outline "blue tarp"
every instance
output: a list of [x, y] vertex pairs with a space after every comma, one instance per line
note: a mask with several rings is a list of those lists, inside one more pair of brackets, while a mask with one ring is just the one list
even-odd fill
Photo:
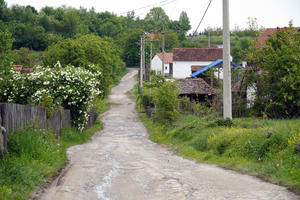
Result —
[[[218, 60], [211, 63], [205, 67], [191, 74], [190, 76], [194, 77], [198, 77], [201, 74], [207, 71], [211, 68], [219, 65], [223, 63], [223, 60], [222, 59], [218, 59]], [[235, 64], [231, 62], [231, 65], [239, 69], [241, 69], [240, 67]]]

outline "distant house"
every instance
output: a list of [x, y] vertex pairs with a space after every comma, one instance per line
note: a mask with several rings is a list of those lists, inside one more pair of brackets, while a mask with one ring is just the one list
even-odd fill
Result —
[[[277, 33], [278, 32], [283, 29], [288, 29], [287, 27], [283, 28], [278, 27], [276, 28], [267, 28], [264, 30], [265, 31], [261, 33], [257, 40], [258, 44], [258, 46], [263, 46], [265, 41], [273, 34]], [[300, 31], [300, 27], [293, 28], [295, 29], [295, 32]]]
[[215, 89], [213, 88], [201, 78], [187, 78], [185, 79], [181, 79], [177, 80], [177, 84], [178, 88], [180, 91], [180, 96], [183, 97], [187, 97], [192, 101], [198, 101], [203, 102], [209, 100], [213, 100], [215, 96], [217, 93]]
[[172, 74], [174, 79], [180, 79], [190, 77], [190, 76], [193, 72], [197, 71], [202, 68], [219, 59], [222, 59], [223, 57], [222, 49], [218, 48], [174, 48], [173, 55], [173, 72]]
[[[164, 56], [164, 72], [165, 76], [168, 76], [172, 74], [173, 57], [173, 53], [165, 53]], [[162, 69], [162, 53], [157, 53], [153, 58], [151, 62], [151, 69], [155, 71], [157, 72], [155, 73], [161, 73]]]

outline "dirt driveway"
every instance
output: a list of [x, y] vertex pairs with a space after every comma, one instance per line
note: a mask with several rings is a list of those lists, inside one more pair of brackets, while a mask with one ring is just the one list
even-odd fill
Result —
[[74, 146], [68, 150], [68, 155], [70, 163], [63, 175], [57, 178], [49, 189], [42, 195], [40, 199], [45, 200], [186, 200], [296, 200], [300, 200], [300, 197], [288, 191], [283, 187], [264, 182], [258, 179], [214, 166], [203, 164], [196, 164], [195, 162], [184, 159], [175, 155], [164, 148], [150, 141], [145, 128], [137, 116], [135, 109], [135, 105], [128, 92], [135, 84], [134, 76], [138, 72], [131, 69], [118, 86], [113, 88], [108, 101], [115, 103], [110, 110], [105, 113], [102, 119], [104, 123], [104, 129], [98, 132], [93, 136], [92, 141], [83, 145]]

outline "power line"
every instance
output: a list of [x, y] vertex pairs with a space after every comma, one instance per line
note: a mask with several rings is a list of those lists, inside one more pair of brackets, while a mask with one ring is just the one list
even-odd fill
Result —
[[[170, 4], [178, 0], [173, 0], [164, 4], [161, 4], [160, 7], [162, 7], [166, 5]], [[137, 17], [149, 12], [152, 8], [150, 9], [146, 9], [148, 10], [139, 14], [135, 15]]]
[[191, 40], [192, 40], [199, 27], [203, 20], [211, 4], [212, 0], [210, 0], [210, 1], [201, 19], [195, 31], [193, 32]]
[[170, 0], [165, 0], [152, 4], [142, 7], [130, 10], [130, 11], [120, 13], [117, 15], [127, 14], [129, 12], [135, 11], [143, 9], [154, 6], [158, 4], [164, 3]]

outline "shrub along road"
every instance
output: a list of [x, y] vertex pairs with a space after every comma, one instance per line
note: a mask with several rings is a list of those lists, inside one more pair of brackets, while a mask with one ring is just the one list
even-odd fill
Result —
[[104, 129], [94, 135], [91, 142], [85, 144], [72, 147], [68, 150], [69, 164], [66, 169], [64, 174], [58, 177], [40, 199], [45, 200], [74, 200], [78, 199], [121, 200], [140, 200], [144, 199], [163, 200], [172, 200], [183, 199], [192, 200], [196, 199], [215, 200], [235, 200], [239, 199], [252, 200], [256, 199], [267, 200], [295, 200], [300, 198], [283, 187], [271, 184], [250, 176], [223, 169], [212, 165], [198, 164], [192, 161], [181, 158], [168, 151], [164, 148], [150, 141], [146, 130], [142, 123], [137, 116], [135, 109], [135, 104], [130, 96], [129, 91], [135, 84], [134, 76], [138, 72], [135, 70], [130, 70], [128, 74], [123, 77], [120, 84], [112, 89], [109, 99], [114, 105], [103, 115]]

